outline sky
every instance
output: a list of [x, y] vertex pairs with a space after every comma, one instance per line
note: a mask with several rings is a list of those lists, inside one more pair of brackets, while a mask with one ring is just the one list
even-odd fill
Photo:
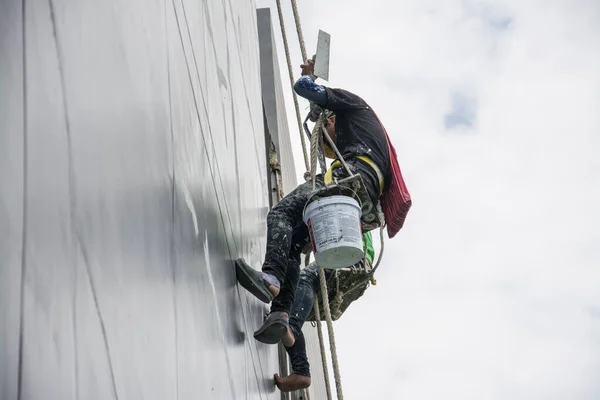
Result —
[[[392, 139], [413, 203], [404, 228], [394, 239], [385, 241], [384, 259], [377, 274], [377, 283], [334, 324], [345, 399], [462, 400], [585, 400], [600, 399], [600, 175], [600, 3], [596, 1], [517, 0], [499, 1], [455, 0], [369, 0], [303, 0], [298, 3], [308, 53], [314, 53], [319, 28], [331, 34], [330, 81], [322, 84], [347, 89], [363, 97], [378, 113]], [[276, 25], [279, 55], [299, 179], [304, 170], [282, 42]], [[286, 26], [293, 52], [294, 74], [298, 78], [301, 59], [289, 2], [283, 0]], [[275, 23], [277, 13], [273, 0], [257, 0], [257, 7], [272, 6]]]

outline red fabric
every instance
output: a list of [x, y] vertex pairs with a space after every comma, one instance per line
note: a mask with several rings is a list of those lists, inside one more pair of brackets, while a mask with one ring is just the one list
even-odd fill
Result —
[[381, 203], [387, 226], [387, 230], [389, 238], [393, 238], [399, 231], [402, 227], [412, 203], [411, 197], [402, 176], [395, 149], [392, 144], [386, 131], [380, 120], [380, 123], [386, 135], [388, 145], [390, 160], [390, 180], [381, 197]]

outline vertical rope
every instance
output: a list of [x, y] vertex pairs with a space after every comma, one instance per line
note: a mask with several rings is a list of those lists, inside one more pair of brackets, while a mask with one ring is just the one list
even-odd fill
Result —
[[[321, 296], [323, 300], [325, 315], [327, 323], [336, 387], [338, 399], [343, 400], [343, 395], [333, 326], [328, 298], [327, 286], [323, 269], [319, 268], [320, 279], [321, 283]], [[310, 166], [302, 129], [302, 125], [297, 97], [295, 92], [292, 89], [302, 144], [306, 169], [311, 171], [311, 175], [314, 191], [316, 183], [316, 169], [317, 163], [320, 132], [323, 132], [343, 163], [345, 164], [336, 147], [331, 141], [322, 125], [318, 128], [319, 135], [314, 133], [311, 137], [311, 152], [312, 162]], [[319, 336], [326, 380], [326, 384], [328, 388], [328, 399], [331, 399], [331, 392], [329, 388], [329, 382], [326, 364], [326, 360], [320, 321], [319, 301], [315, 297], [315, 315], [318, 322], [317, 325], [319, 332]], [[307, 56], [305, 46], [296, 0], [291, 0], [292, 7], [303, 60], [303, 62], [307, 60]], [[280, 0], [276, 0], [288, 66], [291, 83], [293, 87], [293, 74], [290, 57], [289, 48], [286, 37]], [[348, 167], [344, 165], [350, 174]]]
[[377, 260], [372, 271], [372, 275], [379, 266], [383, 256], [384, 250], [384, 229], [386, 225], [385, 216], [381, 206], [381, 202], [378, 202], [376, 206], [377, 211], [380, 225], [380, 252]]
[[[326, 351], [324, 345], [323, 335], [321, 322], [320, 309], [318, 295], [315, 294], [314, 299], [314, 310], [316, 323], [318, 334], [321, 356], [325, 383], [327, 396], [327, 400], [332, 400], [332, 395], [329, 377], [328, 364], [327, 365]], [[309, 266], [310, 262], [310, 257], [311, 251], [308, 251], [305, 257], [305, 268]]]
[[380, 252], [377, 260], [375, 265], [373, 269], [373, 272], [378, 268], [382, 259], [384, 250], [384, 228], [382, 227], [380, 227]]
[[291, 0], [291, 3], [297, 32], [302, 56], [304, 62], [308, 59], [305, 47], [305, 44], [302, 31], [299, 14], [296, 2], [296, 0]]
[[314, 128], [311, 136], [310, 145], [310, 158], [311, 162], [310, 169], [310, 173], [312, 181], [312, 190], [314, 191], [316, 188], [316, 173], [318, 161], [319, 150], [318, 148], [321, 136], [321, 129], [323, 122], [323, 117], [321, 116], [317, 121]]
[[324, 147], [324, 140], [322, 135], [320, 135], [319, 142], [319, 149], [321, 150], [319, 156], [319, 162], [321, 170], [322, 173], [325, 174], [327, 170]]
[[302, 121], [297, 95], [293, 89], [294, 81], [293, 72], [289, 47], [286, 34], [281, 4], [281, 0], [276, 0], [280, 24], [281, 31], [283, 40], [290, 81], [290, 85], [292, 86], [292, 91], [293, 97], [297, 120], [303, 152], [306, 171], [309, 171], [310, 166], [309, 163], [308, 154], [303, 131], [302, 125]]
[[324, 346], [324, 341], [321, 321], [319, 301], [318, 296], [315, 295], [314, 308], [315, 317], [319, 340], [323, 370], [326, 389], [327, 397], [328, 400], [332, 400], [332, 395], [329, 376], [328, 366], [325, 347]]
[[320, 281], [321, 285], [321, 291], [328, 331], [334, 373], [334, 377], [338, 399], [343, 400], [343, 394], [341, 380], [337, 355], [337, 351], [333, 327], [333, 324], [329, 305], [327, 287], [325, 275], [323, 268], [319, 268]]
[[337, 159], [338, 160], [339, 160], [349, 176], [353, 176], [354, 175], [345, 161], [345, 160], [339, 151], [337, 147], [329, 135], [325, 127], [321, 125], [321, 131], [323, 135], [323, 136], [327, 141], [329, 145], [336, 155]]

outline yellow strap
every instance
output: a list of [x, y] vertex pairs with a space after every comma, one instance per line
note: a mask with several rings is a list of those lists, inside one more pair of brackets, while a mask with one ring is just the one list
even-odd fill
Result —
[[324, 183], [327, 185], [331, 184], [333, 180], [332, 172], [333, 174], [333, 169], [343, 164], [338, 160], [335, 160], [330, 167], [326, 172], [324, 176]]
[[324, 154], [326, 158], [335, 159], [336, 157], [335, 153], [329, 145], [328, 143], [324, 143], [323, 145], [324, 149]]
[[[371, 159], [369, 157], [360, 155], [361, 156], [354, 156], [354, 157], [362, 160], [368, 164], [375, 172], [378, 178], [379, 182], [379, 195], [381, 195], [383, 191], [384, 187], [384, 177], [381, 171], [375, 162]], [[334, 169], [342, 165], [342, 164], [339, 160], [335, 160], [330, 167], [326, 172], [324, 176], [324, 183], [327, 185], [333, 182], [333, 169]]]

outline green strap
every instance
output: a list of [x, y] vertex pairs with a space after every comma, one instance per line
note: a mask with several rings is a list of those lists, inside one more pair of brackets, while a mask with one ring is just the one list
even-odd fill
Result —
[[369, 231], [363, 235], [363, 246], [365, 247], [366, 253], [366, 257], [372, 265], [374, 258], [374, 253], [375, 255], [372, 239], [371, 232]]

